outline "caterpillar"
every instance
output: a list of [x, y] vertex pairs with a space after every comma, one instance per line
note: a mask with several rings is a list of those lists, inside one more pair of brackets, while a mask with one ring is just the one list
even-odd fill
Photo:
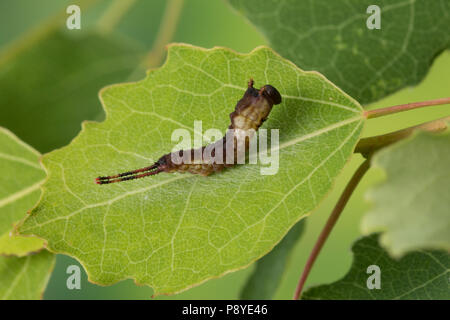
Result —
[[[159, 158], [153, 165], [131, 171], [124, 172], [116, 175], [108, 176], [100, 176], [95, 179], [97, 184], [107, 184], [137, 179], [157, 174], [163, 172], [169, 173], [178, 172], [186, 172], [207, 176], [214, 172], [220, 171], [227, 167], [234, 166], [237, 162], [238, 157], [237, 150], [237, 145], [243, 135], [245, 138], [245, 152], [248, 152], [248, 142], [252, 135], [267, 119], [271, 111], [273, 106], [281, 103], [281, 96], [277, 89], [270, 85], [265, 85], [259, 89], [254, 88], [254, 82], [252, 78], [248, 83], [248, 87], [242, 98], [237, 103], [235, 109], [230, 115], [231, 124], [229, 126], [226, 135], [221, 139], [209, 145], [196, 149], [182, 150], [166, 154]], [[227, 158], [227, 151], [230, 144], [234, 151], [233, 154]], [[194, 159], [194, 161], [172, 161], [179, 158], [186, 159]], [[219, 155], [218, 150], [222, 151], [222, 156]]]

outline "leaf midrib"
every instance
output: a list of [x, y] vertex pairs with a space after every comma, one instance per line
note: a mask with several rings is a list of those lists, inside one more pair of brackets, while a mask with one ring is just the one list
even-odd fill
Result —
[[37, 162], [35, 163], [27, 159], [21, 157], [13, 156], [6, 154], [0, 152], [0, 158], [10, 161], [21, 163], [26, 165], [37, 169], [42, 170], [42, 169], [38, 163]]
[[0, 208], [21, 198], [26, 196], [31, 193], [39, 189], [42, 184], [43, 184], [45, 180], [42, 180], [28, 187], [23, 189], [0, 200]]

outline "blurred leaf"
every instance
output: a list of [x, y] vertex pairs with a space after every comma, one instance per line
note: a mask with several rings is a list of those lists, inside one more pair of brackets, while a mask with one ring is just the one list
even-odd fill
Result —
[[39, 253], [20, 258], [16, 257], [4, 257], [0, 256], [0, 300], [31, 300], [42, 299], [43, 293], [46, 287], [55, 262], [55, 256], [44, 249]]
[[13, 225], [24, 218], [26, 214], [37, 202], [41, 194], [40, 187], [45, 177], [45, 173], [39, 163], [40, 154], [36, 151], [21, 141], [9, 131], [0, 127], [0, 255], [13, 255], [22, 256], [34, 251], [39, 250], [43, 248], [43, 241], [36, 238], [15, 236], [11, 236], [12, 229]]
[[98, 119], [103, 118], [101, 108], [97, 96], [99, 89], [108, 84], [123, 80], [135, 69], [141, 54], [137, 47], [128, 42], [94, 34], [87, 34], [80, 36], [71, 36], [70, 33], [54, 32], [24, 51], [3, 63], [0, 70], [0, 86], [2, 93], [0, 97], [0, 124], [15, 132], [20, 138], [42, 152], [46, 152], [66, 144], [79, 132], [81, 121], [88, 119]]
[[[242, 52], [250, 51], [258, 46], [268, 44], [261, 34], [250, 25], [240, 16], [235, 14], [234, 10], [228, 4], [223, 1], [185, 0], [185, 2], [176, 33], [174, 41], [181, 42], [208, 48], [216, 46], [220, 46], [227, 47]], [[201, 12], [201, 19], [198, 17]]]
[[[119, 33], [142, 44], [148, 51], [152, 45], [159, 31], [159, 27], [163, 16], [167, 6], [167, 0], [154, 0], [150, 1], [142, 0], [136, 0], [128, 10], [121, 18], [114, 30], [114, 33]], [[106, 2], [110, 4], [112, 2]]]
[[[34, 0], [17, 0], [13, 1], [0, 1], [0, 30], [2, 30], [0, 38], [0, 44], [1, 50], [31, 30], [35, 30], [41, 24], [48, 19], [60, 12], [65, 11], [65, 8], [70, 4], [74, 2], [78, 4], [81, 1], [77, 0], [39, 1], [39, 3]], [[61, 25], [64, 25], [65, 21], [61, 21]]]
[[[378, 235], [372, 235], [359, 239], [353, 246], [354, 260], [350, 270], [344, 278], [331, 284], [312, 287], [302, 295], [302, 299], [337, 299], [341, 300], [352, 299], [376, 300], [381, 299], [400, 299], [404, 300], [441, 299], [446, 300], [450, 299], [450, 294], [448, 283], [450, 260], [450, 256], [447, 252], [437, 251], [418, 251], [407, 254], [399, 260], [393, 260], [378, 244]], [[380, 269], [380, 289], [367, 289], [368, 278], [374, 275], [373, 271], [366, 271], [370, 265], [377, 265]]]
[[[37, 235], [47, 240], [50, 251], [65, 253], [75, 257], [85, 266], [91, 281], [105, 285], [127, 278], [152, 286], [156, 294], [179, 292], [204, 281], [247, 266], [271, 250], [298, 220], [311, 212], [330, 189], [333, 181], [351, 155], [364, 123], [361, 106], [317, 72], [304, 72], [268, 48], [261, 47], [248, 54], [239, 54], [224, 48], [207, 50], [187, 45], [169, 46], [168, 60], [160, 69], [149, 72], [147, 78], [139, 82], [110, 86], [100, 93], [108, 117], [104, 123], [86, 122], [79, 136], [68, 146], [45, 155], [42, 161], [49, 174], [40, 203], [20, 228], [21, 233]], [[246, 83], [251, 76], [259, 87], [269, 82], [281, 91], [284, 102], [275, 108], [265, 126], [269, 128], [281, 128], [279, 152], [281, 165], [276, 175], [261, 175], [259, 165], [238, 166], [207, 178], [190, 174], [161, 174], [148, 179], [106, 186], [95, 185], [94, 180], [96, 176], [149, 165], [173, 148], [171, 137], [173, 130], [182, 127], [191, 131], [194, 120], [202, 120], [203, 128], [226, 128], [229, 123], [229, 114], [246, 89]]]
[[253, 300], [272, 299], [280, 283], [285, 272], [293, 249], [303, 233], [305, 220], [303, 219], [298, 222], [274, 248], [274, 249], [261, 259], [256, 262], [256, 267], [241, 292], [240, 299], [249, 300]]
[[450, 134], [447, 130], [444, 134], [432, 134], [424, 132], [420, 132], [409, 139], [397, 143], [382, 150], [374, 156], [372, 161], [373, 167], [381, 168], [386, 174], [386, 181], [368, 192], [367, 197], [374, 204], [374, 208], [363, 217], [362, 228], [365, 234], [382, 231], [381, 238], [381, 244], [394, 256], [400, 256], [411, 250], [422, 249], [439, 249], [450, 250], [450, 190]]
[[310, 1], [288, 0], [284, 1], [228, 0], [233, 6], [250, 20], [268, 39], [275, 50], [305, 70], [318, 70], [346, 92], [363, 104], [377, 100], [404, 87], [416, 84], [424, 77], [435, 57], [450, 45], [450, 1], [411, 0], [383, 0], [376, 3], [381, 8], [381, 29], [367, 29], [366, 22], [370, 15], [366, 13], [367, 8], [375, 3], [371, 0], [342, 0], [338, 1], [320, 0]]

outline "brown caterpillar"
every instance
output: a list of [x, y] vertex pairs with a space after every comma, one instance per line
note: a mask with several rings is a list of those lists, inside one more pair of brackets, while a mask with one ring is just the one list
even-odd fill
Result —
[[[157, 174], [161, 172], [189, 172], [206, 176], [214, 172], [220, 171], [227, 167], [231, 167], [237, 163], [237, 145], [239, 138], [236, 132], [242, 132], [247, 133], [245, 143], [245, 151], [248, 152], [248, 140], [252, 134], [248, 133], [257, 131], [267, 118], [273, 106], [281, 103], [281, 95], [272, 85], [266, 85], [258, 90], [253, 87], [254, 82], [252, 78], [248, 83], [248, 88], [243, 96], [238, 102], [234, 110], [230, 115], [231, 123], [225, 136], [212, 144], [196, 149], [183, 150], [164, 155], [156, 162], [150, 166], [135, 170], [126, 172], [111, 176], [96, 177], [96, 184], [106, 184], [136, 179]], [[234, 151], [231, 161], [227, 161], [226, 150], [230, 145], [230, 140]], [[192, 159], [198, 159], [191, 162], [182, 161], [178, 164], [173, 161], [175, 157], [184, 159], [188, 156]], [[216, 152], [217, 148], [222, 148], [222, 157], [219, 156], [221, 161], [217, 161]], [[205, 149], [210, 150], [210, 154], [204, 153]], [[232, 139], [226, 139], [231, 135]]]

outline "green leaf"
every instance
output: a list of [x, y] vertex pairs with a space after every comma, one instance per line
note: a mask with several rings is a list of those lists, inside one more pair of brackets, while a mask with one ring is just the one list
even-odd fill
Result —
[[375, 3], [370, 0], [349, 0], [333, 1], [325, 0], [303, 1], [296, 0], [276, 1], [242, 0], [228, 0], [235, 8], [250, 20], [265, 36], [275, 50], [305, 70], [318, 70], [346, 92], [363, 104], [377, 100], [404, 87], [416, 84], [425, 76], [434, 58], [450, 45], [450, 1], [410, 0], [386, 0], [375, 2], [381, 8], [381, 29], [367, 29], [366, 22], [370, 15], [366, 13], [367, 8]]
[[305, 219], [302, 219], [293, 227], [291, 229], [287, 234], [273, 249], [273, 250], [261, 259], [257, 261], [255, 269], [246, 283], [241, 293], [240, 299], [247, 300], [252, 300], [272, 299], [279, 285], [286, 270], [287, 265], [293, 249], [298, 241], [303, 232]]
[[32, 254], [25, 257], [4, 257], [0, 256], [0, 300], [20, 300], [41, 299], [44, 291], [46, 287], [55, 263], [55, 255], [44, 250], [36, 254]]
[[55, 31], [49, 34], [34, 45], [5, 60], [0, 63], [0, 86], [2, 93], [0, 97], [0, 125], [4, 126], [14, 132], [23, 140], [42, 152], [46, 152], [67, 144], [80, 130], [80, 123], [88, 118], [92, 120], [102, 118], [102, 111], [97, 98], [97, 91], [104, 86], [125, 79], [136, 67], [136, 62], [142, 54], [136, 46], [125, 41], [90, 33], [78, 37], [67, 33]]
[[[450, 260], [450, 256], [447, 252], [437, 251], [418, 251], [409, 253], [399, 260], [394, 260], [378, 245], [378, 234], [359, 239], [353, 246], [354, 260], [350, 270], [344, 278], [331, 284], [312, 287], [303, 294], [301, 299], [337, 299], [341, 300], [356, 299], [372, 300], [379, 299], [402, 299], [406, 300], [441, 299], [446, 300], [450, 299], [450, 294], [448, 283]], [[380, 289], [368, 289], [367, 283], [373, 284], [373, 280], [368, 278], [375, 275], [373, 270], [367, 268], [373, 265], [380, 267]]]
[[40, 154], [32, 148], [21, 141], [13, 134], [9, 131], [0, 127], [0, 255], [13, 255], [22, 256], [34, 251], [39, 250], [43, 248], [43, 241], [39, 239], [28, 237], [12, 236], [13, 225], [24, 218], [26, 214], [37, 202], [41, 194], [40, 187], [45, 177], [45, 173], [39, 163]]
[[[106, 121], [100, 123], [86, 122], [79, 136], [67, 147], [47, 154], [42, 161], [49, 174], [41, 201], [21, 227], [21, 233], [38, 235], [47, 240], [49, 250], [75, 256], [86, 268], [90, 281], [106, 285], [131, 277], [139, 283], [153, 286], [155, 294], [179, 292], [204, 281], [247, 266], [271, 250], [298, 220], [311, 212], [330, 189], [333, 181], [351, 155], [364, 123], [361, 106], [316, 72], [304, 72], [268, 48], [261, 47], [248, 54], [239, 54], [224, 48], [204, 49], [187, 45], [169, 46], [168, 60], [160, 69], [149, 72], [147, 78], [138, 82], [108, 87], [100, 93], [107, 115]], [[216, 128], [224, 130], [229, 124], [229, 115], [245, 91], [249, 77], [254, 77], [257, 87], [269, 83], [278, 88], [283, 96], [283, 103], [275, 107], [264, 127], [269, 129], [280, 128], [279, 160], [280, 166], [277, 175], [261, 175], [258, 165], [242, 165], [208, 177], [189, 174], [160, 174], [151, 178], [110, 185], [96, 185], [93, 180], [96, 176], [150, 165], [174, 147], [171, 137], [173, 131], [181, 127], [192, 131], [194, 120], [202, 120], [203, 129]]]
[[450, 198], [449, 194], [450, 180], [449, 164], [450, 160], [450, 133], [447, 129], [445, 133], [438, 135], [424, 132], [420, 132], [409, 139], [397, 143], [382, 150], [374, 156], [372, 163], [373, 167], [382, 169], [386, 175], [386, 180], [382, 183], [368, 192], [367, 197], [375, 206], [363, 217], [362, 228], [365, 234], [382, 231], [380, 239], [383, 246], [394, 256], [398, 257], [409, 251], [419, 249], [439, 249], [450, 250]]

